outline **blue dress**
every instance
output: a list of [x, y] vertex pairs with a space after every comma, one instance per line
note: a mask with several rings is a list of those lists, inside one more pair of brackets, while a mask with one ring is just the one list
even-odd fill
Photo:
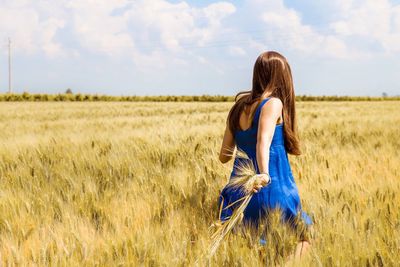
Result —
[[[312, 219], [302, 210], [297, 187], [293, 177], [287, 154], [284, 145], [284, 135], [283, 124], [278, 124], [275, 129], [270, 148], [269, 168], [269, 172], [271, 179], [271, 183], [263, 188], [258, 192], [254, 194], [247, 207], [244, 212], [244, 222], [251, 222], [252, 225], [258, 226], [259, 219], [264, 217], [268, 211], [268, 209], [272, 209], [278, 206], [282, 209], [282, 214], [281, 221], [288, 222], [291, 226], [295, 226], [293, 219], [300, 215], [306, 226], [313, 224]], [[270, 98], [263, 99], [255, 112], [251, 127], [249, 129], [235, 132], [234, 137], [238, 148], [244, 151], [251, 160], [258, 174], [259, 172], [256, 157], [256, 151], [257, 135], [260, 113], [263, 106]], [[224, 222], [231, 216], [233, 211], [241, 202], [234, 204], [230, 207], [225, 207], [244, 196], [238, 189], [227, 188], [226, 185], [221, 192], [218, 202], [218, 207], [222, 207], [222, 211], [219, 219]], [[242, 159], [236, 156], [230, 178], [234, 177], [236, 169]]]

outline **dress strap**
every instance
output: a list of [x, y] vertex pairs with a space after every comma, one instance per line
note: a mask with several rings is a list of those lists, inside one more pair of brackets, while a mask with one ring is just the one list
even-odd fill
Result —
[[252, 126], [256, 126], [258, 127], [259, 118], [260, 116], [261, 110], [263, 106], [270, 98], [271, 97], [266, 97], [268, 98], [263, 99], [257, 108], [254, 116]]

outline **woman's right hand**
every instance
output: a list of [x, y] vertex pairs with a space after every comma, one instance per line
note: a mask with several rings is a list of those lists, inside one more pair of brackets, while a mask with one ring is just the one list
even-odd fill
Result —
[[271, 182], [271, 178], [270, 178], [269, 174], [265, 173], [261, 174], [257, 174], [256, 177], [254, 184], [253, 191], [255, 193], [259, 192], [261, 189], [263, 187], [267, 185]]

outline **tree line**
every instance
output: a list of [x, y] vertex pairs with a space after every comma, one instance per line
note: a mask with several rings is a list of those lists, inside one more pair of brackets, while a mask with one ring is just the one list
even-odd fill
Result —
[[[63, 101], [80, 102], [84, 101], [88, 102], [105, 101], [137, 102], [234, 102], [234, 96], [214, 95], [206, 95], [194, 96], [186, 95], [176, 96], [172, 95], [152, 96], [139, 96], [135, 95], [131, 96], [116, 96], [92, 94], [75, 94], [71, 93], [59, 94], [32, 94], [25, 92], [21, 94], [0, 94], [0, 102], [20, 102], [25, 101], [52, 102]], [[400, 96], [384, 96], [380, 97], [360, 96], [321, 96], [299, 95], [295, 97], [297, 101], [367, 101], [400, 100]]]

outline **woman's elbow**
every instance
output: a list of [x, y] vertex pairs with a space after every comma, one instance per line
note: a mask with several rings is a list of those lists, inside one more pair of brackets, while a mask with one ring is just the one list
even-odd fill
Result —
[[231, 158], [231, 157], [221, 154], [220, 153], [219, 158], [220, 162], [223, 163], [223, 164], [228, 162]]

